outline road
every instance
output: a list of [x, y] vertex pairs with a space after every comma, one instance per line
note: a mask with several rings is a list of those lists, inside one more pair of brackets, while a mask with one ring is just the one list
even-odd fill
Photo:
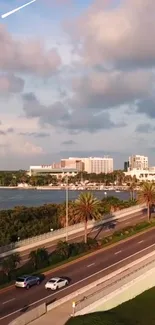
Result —
[[[14, 288], [1, 294], [0, 295], [0, 325], [6, 325], [13, 319], [30, 309], [44, 302], [50, 303], [65, 296], [70, 293], [102, 277], [139, 258], [154, 250], [155, 250], [155, 229], [151, 229], [148, 233], [144, 233], [135, 238], [133, 238], [126, 242], [120, 243], [115, 246], [103, 251], [99, 251], [93, 256], [88, 257], [81, 261], [79, 261], [74, 264], [66, 266], [60, 271], [52, 271], [41, 284], [40, 286], [34, 287], [29, 290]], [[46, 291], [44, 288], [45, 282], [52, 276], [63, 276], [72, 280], [67, 288], [62, 289], [57, 292]]]
[[[88, 231], [88, 236], [94, 238], [100, 239], [111, 234], [115, 231], [138, 223], [139, 222], [141, 222], [147, 218], [146, 211], [145, 209], [143, 212], [137, 212], [129, 216], [125, 216], [125, 217], [112, 222], [108, 222], [102, 226], [95, 227]], [[84, 238], [84, 231], [83, 231], [76, 234], [72, 235], [69, 236], [69, 242], [78, 242], [83, 240]], [[48, 251], [50, 253], [55, 250], [58, 241], [56, 239], [55, 241], [49, 242], [45, 245], [44, 246]], [[31, 249], [24, 251], [20, 254], [22, 259], [20, 264], [23, 264], [27, 262], [29, 258], [29, 254], [32, 249]], [[43, 246], [38, 246], [34, 248], [36, 249]], [[115, 224], [114, 228], [110, 226], [112, 226], [112, 224]], [[61, 239], [61, 240], [65, 240], [65, 237]]]

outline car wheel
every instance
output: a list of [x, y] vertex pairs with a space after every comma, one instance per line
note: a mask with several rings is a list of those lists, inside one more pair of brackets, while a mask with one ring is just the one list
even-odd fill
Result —
[[68, 284], [68, 281], [66, 281], [65, 286], [68, 286], [69, 282]]
[[58, 286], [57, 287], [56, 285], [55, 290], [58, 290]]
[[40, 285], [40, 281], [38, 279], [37, 284], [38, 285]]
[[30, 286], [31, 285], [27, 284], [26, 289], [29, 290]]

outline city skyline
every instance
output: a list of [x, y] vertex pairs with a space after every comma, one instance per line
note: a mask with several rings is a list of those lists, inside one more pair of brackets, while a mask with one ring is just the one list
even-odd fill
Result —
[[[154, 120], [155, 116], [154, 103], [154, 75], [155, 51], [152, 42], [152, 36], [155, 29], [154, 15], [155, 9], [155, 3], [151, 0], [145, 0], [145, 3], [137, 0], [105, 0], [38, 0], [22, 10], [0, 21], [0, 45], [1, 49], [0, 58], [0, 151], [1, 169], [25, 169], [31, 165], [49, 164], [54, 161], [71, 156], [83, 157], [108, 155], [114, 158], [115, 169], [123, 168], [123, 164], [131, 154], [137, 154], [148, 156], [150, 165], [155, 165], [155, 148], [154, 135], [155, 129]], [[26, 0], [1, 0], [0, 15], [26, 4]]]

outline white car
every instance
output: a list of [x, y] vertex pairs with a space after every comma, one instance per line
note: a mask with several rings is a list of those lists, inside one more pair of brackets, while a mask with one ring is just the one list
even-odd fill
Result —
[[66, 286], [69, 284], [68, 280], [63, 278], [57, 277], [53, 278], [51, 278], [45, 285], [45, 289], [47, 289], [56, 290]]

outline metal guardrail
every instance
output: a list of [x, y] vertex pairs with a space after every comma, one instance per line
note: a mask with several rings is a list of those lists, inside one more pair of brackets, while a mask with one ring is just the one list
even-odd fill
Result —
[[[41, 235], [33, 237], [28, 238], [24, 240], [19, 241], [5, 246], [1, 246], [0, 249], [0, 253], [4, 253], [13, 250], [13, 249], [29, 245], [33, 243], [41, 242], [42, 241], [48, 239], [56, 239], [56, 237], [62, 235], [62, 237], [65, 236], [66, 232], [65, 228], [61, 228], [52, 232], [45, 233]], [[113, 217], [115, 221], [115, 219], [119, 216], [131, 213], [132, 211], [135, 212], [146, 207], [145, 205], [137, 205], [132, 207], [120, 210], [109, 215], [105, 215], [102, 221], [97, 222], [91, 221], [88, 222], [88, 226], [90, 228], [104, 223], [109, 220], [108, 219]], [[68, 230], [68, 234], [69, 234], [74, 231], [82, 229], [84, 226], [84, 224], [83, 223], [79, 223], [72, 226], [69, 226]]]
[[[128, 278], [132, 275], [139, 272], [141, 270], [154, 263], [155, 263], [155, 256], [154, 259], [136, 269], [125, 275], [120, 277], [119, 279], [112, 282], [110, 281], [109, 285], [108, 283], [104, 288], [101, 288], [95, 292], [90, 294], [86, 296], [80, 300], [76, 302], [76, 308], [75, 313], [76, 313], [87, 307], [93, 303], [105, 297], [105, 290], [112, 287], [123, 280]], [[120, 291], [122, 286], [122, 284], [120, 287]], [[135, 280], [130, 280], [132, 281], [136, 280], [134, 279]], [[101, 282], [100, 285], [102, 284]]]

